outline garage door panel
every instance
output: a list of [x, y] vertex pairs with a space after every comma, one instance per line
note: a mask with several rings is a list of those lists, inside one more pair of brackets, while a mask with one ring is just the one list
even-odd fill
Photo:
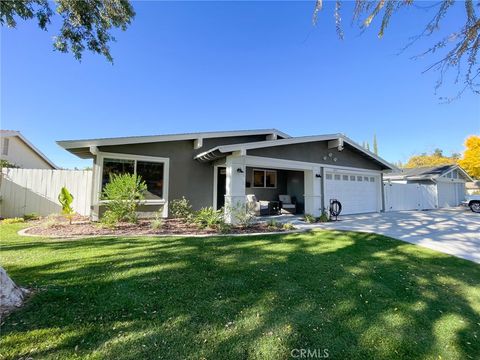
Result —
[[336, 199], [342, 203], [342, 214], [351, 214], [373, 212], [378, 212], [379, 187], [378, 184], [380, 180], [380, 176], [374, 176], [367, 174], [356, 174], [345, 172], [341, 172], [331, 173], [327, 172], [325, 182], [325, 198], [327, 207], [331, 199]]

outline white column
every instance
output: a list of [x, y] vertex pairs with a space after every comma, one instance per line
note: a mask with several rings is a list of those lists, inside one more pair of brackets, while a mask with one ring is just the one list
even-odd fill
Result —
[[316, 167], [311, 170], [307, 170], [304, 172], [305, 202], [305, 213], [310, 214], [317, 217], [321, 215], [322, 200], [321, 197], [321, 184], [322, 178], [317, 176], [317, 174], [321, 176], [321, 167]]
[[245, 189], [246, 179], [246, 173], [245, 156], [232, 156], [227, 156], [226, 163], [226, 184], [225, 207], [226, 208], [225, 217], [226, 222], [233, 224], [236, 222], [235, 213], [229, 210], [234, 209], [237, 211], [246, 211], [245, 203], [246, 203]]

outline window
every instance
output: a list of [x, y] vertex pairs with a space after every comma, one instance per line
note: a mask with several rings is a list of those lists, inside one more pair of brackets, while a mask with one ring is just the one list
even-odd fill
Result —
[[332, 180], [332, 174], [328, 174], [330, 173], [326, 174], [326, 179], [328, 180]]
[[348, 175], [343, 175], [343, 179], [344, 181], [348, 181], [349, 178]]
[[361, 176], [357, 176], [357, 181], [362, 181], [363, 179], [363, 177]]
[[138, 174], [147, 186], [147, 192], [145, 195], [145, 200], [156, 200], [164, 198], [164, 163], [160, 162], [126, 159], [121, 159], [103, 158], [102, 183], [102, 189], [110, 180], [110, 174]]
[[277, 172], [274, 170], [262, 170], [254, 169], [253, 172], [253, 187], [260, 188], [276, 188], [277, 178]]
[[356, 177], [352, 175], [351, 177], [350, 175], [350, 181], [355, 181]]
[[9, 138], [5, 138], [3, 139], [2, 150], [2, 155], [8, 155], [9, 142]]
[[370, 177], [370, 182], [375, 182], [375, 178], [374, 177]]
[[365, 182], [369, 181], [369, 178], [368, 177], [364, 177], [364, 181], [367, 181]]
[[335, 181], [336, 180], [340, 180], [341, 178], [341, 176], [337, 174], [335, 175], [334, 176]]

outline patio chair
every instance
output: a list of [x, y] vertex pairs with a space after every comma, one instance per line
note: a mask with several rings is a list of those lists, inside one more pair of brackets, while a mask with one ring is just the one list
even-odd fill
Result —
[[253, 211], [255, 215], [259, 216], [268, 215], [269, 215], [269, 202], [267, 201], [257, 201], [256, 196], [253, 194], [249, 194], [245, 197], [247, 197], [247, 207], [249, 211]]
[[295, 201], [293, 201], [290, 195], [279, 195], [280, 207], [282, 215], [283, 214], [296, 214], [296, 205]]

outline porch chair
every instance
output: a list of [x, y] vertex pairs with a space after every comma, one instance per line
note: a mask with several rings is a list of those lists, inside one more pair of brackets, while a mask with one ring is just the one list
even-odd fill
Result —
[[253, 211], [255, 215], [260, 216], [265, 215], [269, 215], [269, 202], [267, 201], [257, 201], [256, 196], [253, 194], [249, 194], [246, 196], [247, 200], [247, 208], [249, 211]]
[[296, 214], [296, 205], [295, 201], [292, 201], [292, 199], [290, 195], [279, 195], [279, 199], [281, 212], [283, 214]]

